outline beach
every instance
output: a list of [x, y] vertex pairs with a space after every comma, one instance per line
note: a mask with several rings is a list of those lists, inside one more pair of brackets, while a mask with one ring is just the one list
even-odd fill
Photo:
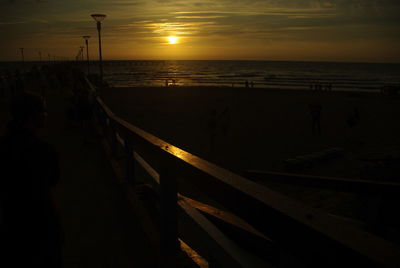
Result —
[[[339, 157], [313, 165], [296, 172], [303, 174], [334, 177], [359, 178], [361, 169], [369, 164], [363, 160], [373, 158], [383, 158], [399, 152], [400, 144], [400, 127], [398, 120], [400, 113], [400, 97], [382, 95], [375, 93], [297, 91], [277, 89], [214, 87], [166, 87], [109, 88], [103, 92], [103, 98], [116, 115], [174, 145], [189, 152], [241, 175], [245, 170], [284, 171], [284, 160], [321, 151], [331, 148], [340, 148], [344, 153]], [[350, 194], [293, 188], [285, 185], [274, 185], [265, 181], [260, 183], [291, 195], [317, 207], [331, 207], [333, 213], [340, 204], [347, 204], [355, 198]], [[321, 106], [320, 122], [321, 126], [321, 134], [313, 132], [309, 104], [317, 104]], [[358, 113], [358, 119], [355, 124], [349, 124], [349, 120], [354, 114], [355, 109]], [[342, 214], [351, 214], [348, 209], [344, 209]]]
[[[282, 171], [282, 162], [286, 159], [334, 147], [344, 148], [347, 160], [356, 160], [356, 158], [379, 157], [383, 154], [390, 153], [398, 148], [399, 144], [400, 127], [398, 123], [400, 98], [393, 96], [385, 96], [373, 93], [327, 92], [253, 89], [220, 87], [145, 87], [141, 88], [111, 88], [104, 92], [104, 100], [118, 116], [180, 148], [237, 172], [248, 169]], [[347, 177], [358, 177], [357, 168], [341, 164], [339, 168], [329, 164], [305, 172], [316, 175]], [[321, 134], [313, 133], [310, 111], [308, 105], [312, 103], [319, 103], [321, 107]], [[210, 132], [209, 122], [213, 119], [211, 114], [214, 109], [216, 114], [215, 118], [216, 124], [214, 147], [210, 149]], [[359, 121], [353, 126], [349, 126], [347, 121], [355, 109], [359, 111]], [[226, 119], [225, 113], [229, 113], [229, 119]]]

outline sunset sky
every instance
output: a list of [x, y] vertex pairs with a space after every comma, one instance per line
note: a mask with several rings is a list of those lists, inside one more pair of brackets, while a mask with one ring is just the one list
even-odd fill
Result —
[[[40, 51], [45, 59], [50, 55], [75, 59], [79, 48], [83, 43], [82, 35], [91, 35], [90, 44], [90, 52], [94, 59], [97, 55], [97, 33], [95, 23], [89, 14], [102, 12], [108, 16], [103, 23], [103, 59], [233, 59], [256, 60], [338, 61], [387, 62], [400, 62], [400, 0], [394, 0], [149, 0], [0, 0], [0, 61], [20, 60], [19, 47], [24, 47], [26, 60], [38, 60]], [[168, 37], [177, 37], [174, 44], [170, 44]]]

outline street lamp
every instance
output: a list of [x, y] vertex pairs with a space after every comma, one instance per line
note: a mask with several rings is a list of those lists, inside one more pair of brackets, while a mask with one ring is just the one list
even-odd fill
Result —
[[83, 51], [84, 47], [82, 46], [80, 46], [80, 60], [82, 60], [83, 62], [84, 58], [84, 52]]
[[101, 41], [101, 23], [106, 17], [106, 15], [102, 14], [91, 14], [92, 18], [97, 22], [97, 26], [99, 43], [99, 59], [100, 75], [101, 79], [103, 79], [103, 75], [102, 58]]
[[90, 69], [89, 56], [88, 41], [90, 38], [90, 36], [81, 36], [84, 38], [86, 46], [87, 58], [87, 74], [90, 75]]

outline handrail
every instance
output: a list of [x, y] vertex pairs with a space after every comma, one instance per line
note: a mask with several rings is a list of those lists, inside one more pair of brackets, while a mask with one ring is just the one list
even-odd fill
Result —
[[115, 128], [114, 138], [117, 133], [129, 136], [133, 135], [136, 141], [144, 141], [162, 154], [164, 159], [178, 160], [182, 168], [188, 168], [197, 174], [201, 174], [203, 179], [192, 182], [205, 189], [207, 193], [247, 221], [257, 229], [270, 238], [279, 242], [282, 247], [303, 258], [307, 262], [317, 266], [324, 262], [326, 268], [345, 263], [352, 265], [377, 265], [391, 267], [400, 266], [400, 251], [399, 247], [383, 239], [361, 230], [351, 225], [338, 220], [316, 209], [307, 207], [294, 200], [260, 185], [187, 152], [129, 123], [115, 115], [111, 110], [98, 96], [97, 102]]

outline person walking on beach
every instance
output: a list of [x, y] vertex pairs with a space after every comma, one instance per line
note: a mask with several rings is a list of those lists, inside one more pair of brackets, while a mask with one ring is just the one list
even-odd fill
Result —
[[58, 155], [52, 146], [38, 138], [37, 131], [44, 126], [47, 114], [44, 100], [39, 96], [29, 93], [23, 93], [14, 98], [11, 107], [12, 120], [9, 124], [5, 136], [0, 138], [0, 159], [2, 175], [0, 179], [0, 208], [2, 213], [0, 220], [0, 267], [47, 267], [57, 268], [62, 266], [62, 238], [60, 225], [51, 195], [51, 189], [57, 184], [59, 177]]
[[308, 105], [312, 121], [312, 133], [315, 134], [321, 135], [321, 124], [320, 122], [322, 106], [321, 105], [319, 102], [313, 102]]

